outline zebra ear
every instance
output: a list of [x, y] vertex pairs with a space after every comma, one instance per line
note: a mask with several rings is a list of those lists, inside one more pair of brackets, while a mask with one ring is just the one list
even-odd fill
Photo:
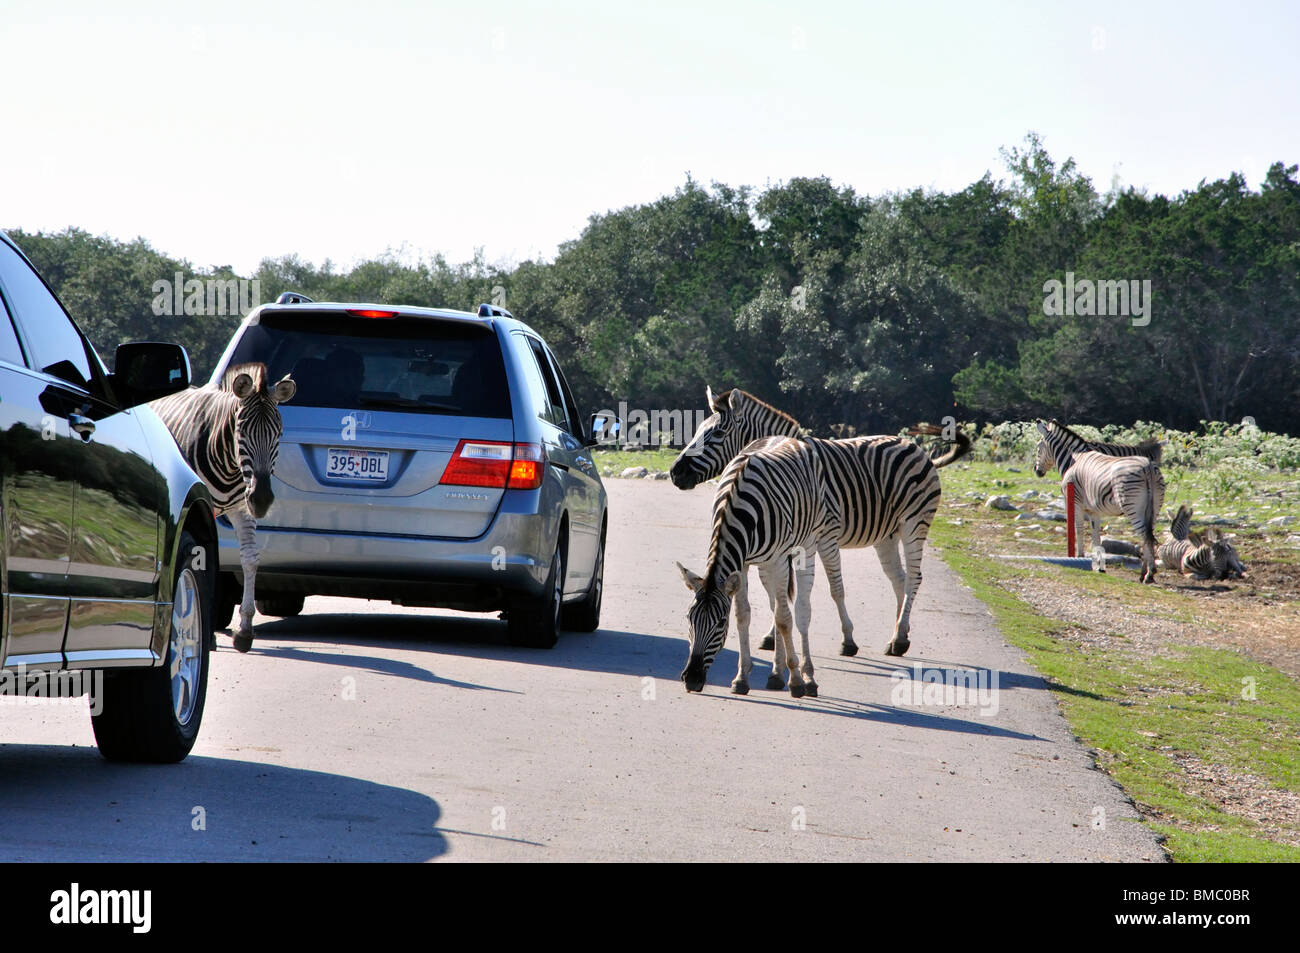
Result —
[[1041, 418], [1036, 421], [1036, 428], [1041, 435], [1045, 437], [1049, 434], [1045, 423]]
[[706, 399], [708, 407], [712, 410], [716, 411], [717, 409], [715, 402], [715, 397], [709, 385], [706, 385]]
[[243, 400], [251, 394], [254, 388], [254, 382], [252, 376], [246, 373], [240, 373], [235, 378], [231, 386], [231, 390], [239, 399]]
[[282, 403], [291, 400], [296, 393], [296, 383], [287, 375], [274, 385], [272, 392], [273, 400], [277, 403]]
[[704, 583], [704, 579], [687, 569], [678, 561], [676, 564], [681, 573], [686, 586], [693, 591], [698, 593], [703, 587]]
[[743, 579], [741, 571], [735, 571], [724, 580], [723, 589], [723, 593], [728, 597], [733, 597], [740, 587]]

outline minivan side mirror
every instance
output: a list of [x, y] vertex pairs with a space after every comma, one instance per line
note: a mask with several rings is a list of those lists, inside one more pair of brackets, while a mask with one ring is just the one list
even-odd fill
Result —
[[622, 421], [611, 413], [602, 412], [591, 415], [590, 421], [589, 434], [586, 444], [588, 447], [618, 444], [620, 438], [622, 426]]
[[178, 392], [190, 386], [191, 370], [188, 354], [181, 345], [157, 342], [133, 342], [119, 345], [115, 353], [114, 371], [109, 377], [109, 383], [119, 405], [126, 409]]

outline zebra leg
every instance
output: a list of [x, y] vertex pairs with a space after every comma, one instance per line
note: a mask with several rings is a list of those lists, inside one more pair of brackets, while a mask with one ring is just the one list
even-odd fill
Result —
[[[909, 573], [904, 571], [898, 547], [899, 537], [891, 537], [876, 544], [875, 548], [882, 567], [894, 590], [896, 598], [896, 621], [891, 642], [886, 646], [885, 654], [889, 656], [903, 656], [910, 645], [908, 637], [910, 629], [910, 594], [915, 591], [909, 586]], [[919, 557], [916, 564], [919, 585]], [[912, 561], [909, 554], [909, 568]]]
[[243, 593], [240, 608], [240, 626], [234, 637], [234, 649], [245, 654], [251, 649], [253, 638], [252, 620], [255, 610], [254, 592], [258, 560], [255, 534], [256, 520], [241, 506], [228, 513], [236, 532], [240, 547], [240, 560], [243, 577]]
[[815, 574], [815, 560], [810, 551], [804, 558], [804, 565], [796, 571], [796, 599], [794, 609], [795, 625], [800, 633], [803, 656], [802, 672], [806, 694], [811, 697], [817, 697], [818, 691], [814, 676], [814, 671], [809, 642], [809, 632], [811, 616], [811, 598]]
[[751, 618], [751, 608], [748, 598], [747, 587], [748, 573], [742, 570], [740, 585], [734, 597], [736, 622], [740, 648], [740, 660], [737, 674], [731, 685], [731, 690], [733, 694], [746, 695], [749, 690], [748, 682], [752, 667], [749, 638], [749, 629]]
[[[776, 617], [778, 655], [784, 650], [784, 665], [789, 677], [789, 690], [792, 697], [801, 699], [806, 693], [804, 681], [800, 672], [799, 660], [794, 647], [793, 636], [792, 614], [787, 590], [790, 568], [790, 557], [786, 556], [777, 561], [776, 565], [780, 583], [774, 590], [777, 596]], [[777, 665], [774, 661], [774, 675], [778, 670]]]
[[1101, 520], [1099, 515], [1092, 515], [1088, 517], [1091, 532], [1092, 546], [1091, 554], [1094, 570], [1101, 573], [1106, 573], [1106, 554], [1101, 541], [1100, 530]]
[[[776, 634], [776, 626], [774, 620], [768, 632], [760, 644], [760, 649], [770, 651], [775, 648]], [[769, 606], [775, 618], [776, 597], [769, 594]]]
[[840, 654], [844, 656], [855, 656], [859, 649], [853, 638], [853, 625], [846, 608], [839, 549], [835, 541], [825, 541], [819, 548], [819, 553], [827, 575], [830, 592], [839, 613], [842, 631], [842, 643]]
[[[775, 655], [773, 660], [772, 669], [766, 684], [768, 690], [779, 691], [785, 688], [784, 672], [786, 655], [784, 642], [778, 638], [775, 642]], [[774, 571], [766, 567], [759, 567], [759, 573], [760, 581], [769, 595], [769, 599], [773, 607], [774, 617], [777, 610], [778, 599], [777, 592], [783, 590], [787, 583], [785, 579], [777, 581]], [[775, 632], [776, 625], [774, 620], [773, 628]]]

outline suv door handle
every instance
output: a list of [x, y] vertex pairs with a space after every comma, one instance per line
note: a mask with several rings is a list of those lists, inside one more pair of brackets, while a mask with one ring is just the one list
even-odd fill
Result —
[[71, 429], [80, 435], [84, 442], [88, 442], [96, 427], [94, 421], [87, 417], [75, 412], [69, 415], [68, 421]]

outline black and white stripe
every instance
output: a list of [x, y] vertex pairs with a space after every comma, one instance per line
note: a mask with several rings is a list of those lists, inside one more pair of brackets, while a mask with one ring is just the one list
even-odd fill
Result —
[[[683, 579], [696, 596], [688, 613], [690, 652], [682, 677], [688, 691], [702, 691], [709, 667], [725, 642], [732, 599], [744, 591], [747, 568], [754, 564], [775, 602], [778, 655], [768, 688], [783, 688], [780, 667], [788, 669], [791, 696], [817, 695], [807, 643], [813, 561], [810, 555], [817, 547], [818, 535], [828, 523], [818, 457], [804, 441], [779, 437], [746, 446], [724, 470], [714, 502], [709, 556], [704, 576], [697, 576], [678, 563]], [[745, 695], [752, 666], [746, 623], [741, 629], [740, 662], [732, 692]], [[791, 634], [792, 615], [789, 602], [797, 578], [798, 592], [794, 615], [803, 639], [804, 662], [801, 668]]]
[[[822, 474], [827, 524], [817, 535], [818, 548], [840, 616], [843, 638], [840, 654], [853, 655], [858, 651], [845, 603], [838, 549], [874, 546], [896, 595], [896, 623], [885, 654], [902, 656], [910, 645], [910, 611], [921, 580], [922, 549], [939, 502], [940, 488], [937, 470], [963, 456], [970, 448], [969, 438], [957, 431], [955, 448], [934, 461], [915, 442], [894, 436], [868, 436], [839, 440], [804, 438], [804, 442], [818, 458]], [[715, 415], [706, 420], [675, 462], [670, 474], [678, 487], [689, 488], [717, 474], [735, 452], [770, 428], [796, 434], [802, 431], [795, 419], [739, 389], [708, 396]], [[737, 621], [748, 618], [748, 603], [737, 597]], [[927, 428], [916, 433], [939, 434], [938, 428]]]
[[1166, 483], [1159, 467], [1145, 456], [1116, 457], [1092, 451], [1074, 453], [1062, 479], [1062, 490], [1073, 484], [1077, 525], [1082, 526], [1085, 518], [1091, 528], [1093, 569], [1099, 572], [1105, 572], [1105, 556], [1100, 537], [1100, 517], [1105, 516], [1125, 516], [1141, 540], [1142, 583], [1154, 582], [1156, 572], [1154, 531], [1156, 518], [1163, 504]]
[[1085, 451], [1093, 451], [1112, 456], [1142, 456], [1157, 464], [1162, 462], [1163, 444], [1154, 438], [1138, 444], [1121, 444], [1087, 440], [1077, 433], [1055, 419], [1037, 422], [1040, 438], [1036, 451], [1034, 467], [1036, 476], [1043, 477], [1050, 469], [1056, 469], [1063, 473], [1069, 466], [1074, 454]]
[[1242, 578], [1245, 574], [1245, 568], [1232, 545], [1225, 539], [1216, 527], [1203, 535], [1189, 531], [1193, 511], [1182, 504], [1171, 518], [1171, 527], [1158, 551], [1159, 560], [1166, 568], [1203, 580], [1209, 579], [1224, 580], [1233, 577]]
[[234, 646], [242, 652], [251, 648], [257, 554], [255, 542], [256, 519], [265, 515], [274, 500], [271, 482], [283, 427], [277, 404], [291, 399], [297, 387], [287, 376], [269, 387], [264, 363], [247, 363], [228, 368], [217, 387], [192, 388], [150, 403], [171, 433], [185, 459], [211, 491], [216, 514], [229, 516], [239, 538], [244, 582], [240, 626]]

